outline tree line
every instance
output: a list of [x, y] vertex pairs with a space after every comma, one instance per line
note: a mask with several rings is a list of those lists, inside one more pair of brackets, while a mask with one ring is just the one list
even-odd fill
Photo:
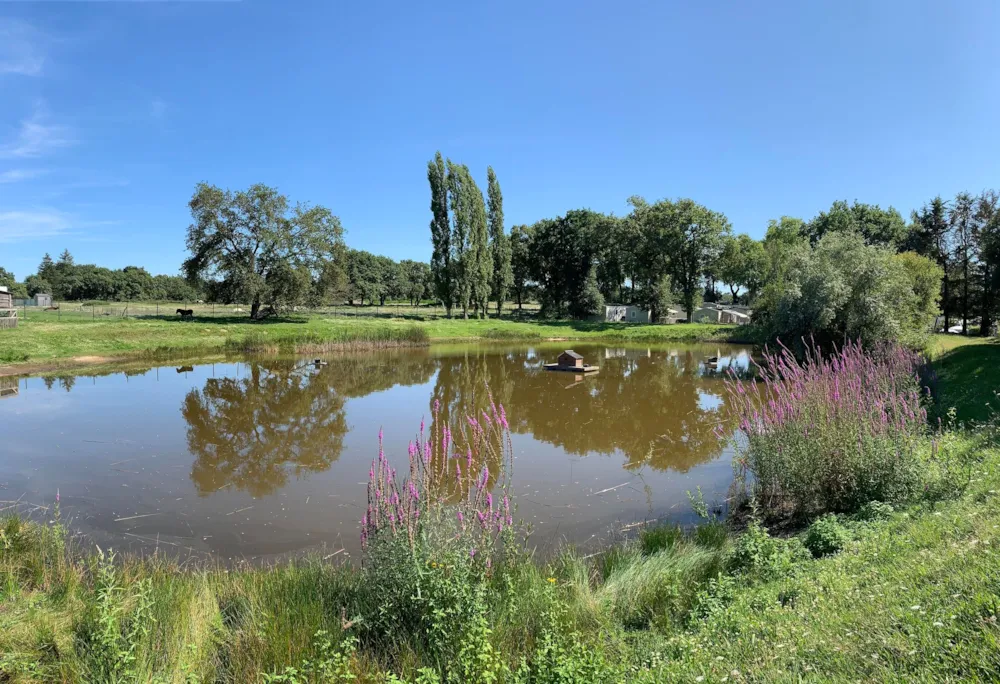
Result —
[[623, 217], [582, 209], [511, 229], [512, 297], [519, 303], [531, 295], [539, 301], [545, 314], [584, 317], [600, 313], [605, 302], [637, 305], [650, 310], [655, 319], [664, 320], [675, 312], [688, 319], [703, 302], [739, 303], [753, 307], [753, 319], [763, 339], [813, 337], [835, 340], [915, 337], [928, 331], [940, 307], [946, 329], [953, 320], [962, 320], [963, 329], [988, 334], [993, 330], [1000, 304], [1000, 215], [996, 191], [977, 194], [961, 193], [950, 203], [937, 197], [906, 220], [895, 208], [839, 200], [810, 220], [788, 217], [771, 221], [762, 240], [733, 232], [726, 216], [688, 199], [649, 201], [637, 196], [627, 200], [631, 211]]
[[18, 282], [12, 273], [0, 267], [0, 285], [6, 285], [16, 298], [27, 299], [40, 293], [51, 294], [56, 300], [149, 301], [156, 300], [193, 301], [201, 296], [200, 289], [180, 276], [152, 275], [142, 267], [128, 266], [122, 269], [111, 269], [90, 264], [76, 264], [69, 250], [65, 250], [56, 261], [48, 253], [44, 255], [35, 273], [27, 276], [23, 282]]

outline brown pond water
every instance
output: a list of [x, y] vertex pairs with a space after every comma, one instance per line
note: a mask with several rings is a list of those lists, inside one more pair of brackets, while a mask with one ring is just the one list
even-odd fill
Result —
[[21, 378], [0, 404], [5, 437], [0, 443], [0, 498], [45, 517], [46, 510], [24, 506], [24, 502], [50, 507], [59, 489], [63, 516], [92, 542], [133, 550], [254, 559], [318, 548], [356, 556], [368, 468], [382, 427], [388, 457], [402, 465], [422, 417], [430, 418], [435, 400], [442, 402], [441, 420], [457, 419], [486, 405], [486, 386], [505, 407], [513, 431], [515, 499], [519, 518], [532, 524], [538, 545], [569, 542], [588, 548], [631, 523], [656, 518], [693, 519], [686, 492], [700, 486], [707, 501], [722, 501], [733, 476], [728, 442], [713, 431], [725, 416], [725, 391], [718, 371], [704, 361], [720, 356], [719, 366], [747, 366], [747, 348], [723, 345], [628, 347], [587, 344], [572, 345], [601, 372], [585, 376], [543, 370], [566, 345], [439, 347], [326, 357], [330, 365], [315, 367], [304, 359], [270, 358], [206, 364], [129, 368], [113, 373]]

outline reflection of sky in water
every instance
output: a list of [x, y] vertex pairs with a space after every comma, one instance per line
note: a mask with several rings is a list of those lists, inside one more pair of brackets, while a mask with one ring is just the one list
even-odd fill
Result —
[[539, 344], [532, 347], [451, 347], [331, 357], [327, 368], [279, 359], [136, 370], [102, 376], [20, 379], [20, 395], [0, 400], [0, 419], [17, 428], [0, 453], [0, 485], [6, 498], [48, 504], [60, 488], [63, 509], [76, 527], [101, 543], [238, 557], [290, 552], [325, 544], [357, 551], [357, 525], [364, 503], [368, 464], [377, 451], [377, 432], [383, 427], [386, 453], [401, 466], [422, 417], [432, 424], [431, 405], [439, 399], [444, 415], [458, 417], [485, 404], [485, 384], [506, 407], [514, 432], [516, 500], [520, 516], [533, 524], [540, 545], [557, 539], [579, 542], [608, 533], [616, 524], [663, 516], [692, 519], [685, 492], [701, 485], [708, 499], [722, 500], [732, 475], [727, 451], [712, 430], [724, 418], [725, 394], [720, 374], [706, 371], [705, 359], [719, 356], [719, 365], [748, 366], [748, 353], [728, 346], [641, 348], [574, 345], [601, 372], [589, 377], [540, 370], [564, 345]]

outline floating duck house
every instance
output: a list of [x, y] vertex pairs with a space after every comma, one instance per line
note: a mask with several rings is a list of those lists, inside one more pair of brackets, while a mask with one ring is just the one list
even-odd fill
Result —
[[566, 350], [557, 357], [557, 362], [553, 364], [545, 364], [546, 370], [564, 371], [580, 373], [588, 373], [598, 371], [599, 367], [585, 364], [583, 356], [572, 350]]

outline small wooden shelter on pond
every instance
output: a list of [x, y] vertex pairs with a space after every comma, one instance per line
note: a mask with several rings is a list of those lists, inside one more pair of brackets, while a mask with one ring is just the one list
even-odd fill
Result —
[[585, 364], [583, 356], [572, 350], [566, 350], [557, 357], [557, 363], [551, 364], [545, 364], [546, 370], [568, 371], [580, 373], [588, 373], [598, 371], [599, 367]]

